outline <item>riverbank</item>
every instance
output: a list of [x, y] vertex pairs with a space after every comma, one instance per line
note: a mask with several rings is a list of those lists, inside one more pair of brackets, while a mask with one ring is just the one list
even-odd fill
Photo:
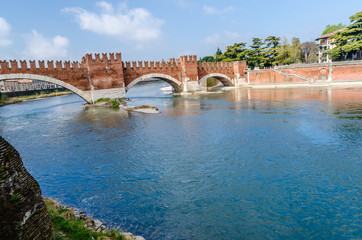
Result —
[[94, 219], [90, 216], [86, 216], [85, 212], [80, 212], [76, 209], [63, 205], [55, 200], [50, 198], [45, 198], [44, 201], [51, 218], [54, 230], [55, 240], [87, 240], [91, 239], [100, 240], [145, 240], [142, 236], [135, 236], [131, 233], [127, 232], [122, 232], [117, 229], [110, 229], [105, 226], [100, 220]]
[[331, 82], [321, 81], [322, 82], [306, 83], [286, 83], [266, 84], [253, 84], [245, 85], [245, 87], [256, 88], [289, 88], [308, 87], [337, 87], [341, 88], [356, 87], [362, 87], [362, 81], [341, 81], [339, 82], [335, 81]]
[[62, 96], [72, 94], [72, 92], [70, 91], [56, 91], [52, 92], [42, 92], [30, 95], [21, 96], [9, 97], [5, 94], [2, 94], [0, 101], [0, 107], [3, 106], [11, 104], [19, 103], [29, 101], [31, 101], [43, 99], [51, 97]]

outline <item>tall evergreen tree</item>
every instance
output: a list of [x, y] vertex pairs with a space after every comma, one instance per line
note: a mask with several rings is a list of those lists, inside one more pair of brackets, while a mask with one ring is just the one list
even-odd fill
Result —
[[270, 67], [276, 64], [276, 57], [280, 48], [280, 37], [270, 36], [265, 39], [265, 43], [266, 47], [264, 50], [264, 64], [262, 64], [266, 67]]
[[245, 60], [246, 58], [246, 48], [245, 50], [246, 43], [240, 42], [242, 43], [235, 43], [235, 44], [231, 46], [227, 46], [226, 51], [221, 55], [220, 55], [218, 59], [223, 62], [227, 62]]
[[330, 25], [328, 24], [325, 29], [322, 33], [322, 35], [334, 32], [335, 31], [345, 28], [347, 26], [344, 24], [340, 23], [337, 25]]
[[250, 45], [250, 48], [247, 60], [248, 65], [253, 68], [256, 67], [260, 66], [263, 67], [264, 58], [263, 49], [264, 49], [263, 47], [264, 43], [263, 43], [262, 39], [258, 38], [252, 38], [252, 45]]
[[362, 50], [362, 11], [350, 17], [351, 25], [347, 26], [345, 30], [338, 32], [332, 36], [335, 40], [336, 47], [329, 51], [332, 55], [332, 60], [344, 60], [351, 57], [352, 54]]

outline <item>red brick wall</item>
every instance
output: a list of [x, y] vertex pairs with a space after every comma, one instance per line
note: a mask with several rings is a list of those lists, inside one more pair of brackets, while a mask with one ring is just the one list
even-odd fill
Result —
[[362, 80], [362, 65], [351, 65], [347, 66], [337, 66], [333, 67], [333, 80], [343, 81], [354, 80]]
[[240, 77], [244, 78], [245, 76], [244, 72], [247, 68], [246, 63], [246, 61], [240, 61], [236, 62], [216, 62], [218, 63], [212, 62], [204, 62], [198, 63], [197, 67], [198, 69], [198, 73], [199, 79], [200, 79], [211, 73], [219, 73], [224, 74], [230, 78], [232, 79], [234, 78], [234, 74], [240, 74]]
[[38, 61], [38, 67], [36, 67], [35, 61], [29, 61], [29, 68], [26, 61], [20, 61], [20, 67], [18, 61], [14, 60], [10, 60], [10, 66], [8, 61], [0, 61], [0, 74], [14, 74], [18, 73], [29, 74], [33, 74], [51, 77], [62, 81], [68, 83], [81, 90], [90, 90], [89, 83], [87, 76], [87, 71], [83, 63], [73, 62], [71, 65], [69, 61], [63, 62], [57, 61], [55, 67], [53, 61], [47, 61], [47, 67], [44, 61]]
[[180, 66], [179, 62], [176, 62], [175, 59], [170, 59], [170, 61], [166, 62], [158, 62], [150, 61], [152, 62], [144, 61], [138, 61], [138, 65], [135, 61], [131, 63], [132, 62], [124, 62], [124, 78], [126, 88], [133, 80], [134, 80], [141, 76], [153, 73], [157, 73], [164, 74], [168, 75], [174, 78], [179, 80], [180, 78]]
[[[262, 84], [285, 83], [290, 83], [307, 82], [307, 81], [297, 77], [293, 76], [286, 76], [272, 70], [257, 70], [249, 71], [249, 78], [250, 84]], [[328, 80], [330, 66], [325, 64], [325, 65], [306, 67], [305, 66], [292, 68], [293, 67], [281, 67], [276, 70], [281, 71], [287, 74], [296, 74], [308, 78], [312, 79], [315, 81], [324, 80]], [[362, 81], [362, 64], [355, 64], [345, 63], [345, 65], [340, 65], [344, 63], [339, 63], [332, 66], [332, 81]]]
[[296, 77], [292, 76], [285, 76], [279, 73], [275, 72], [271, 70], [255, 70], [249, 72], [249, 78], [250, 84], [266, 84], [283, 83], [287, 83], [306, 82], [306, 81]]

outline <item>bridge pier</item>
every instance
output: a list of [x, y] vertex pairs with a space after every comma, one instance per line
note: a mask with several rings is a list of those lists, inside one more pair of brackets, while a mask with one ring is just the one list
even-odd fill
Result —
[[198, 81], [188, 81], [188, 83], [187, 81], [185, 85], [184, 83], [184, 87], [183, 91], [186, 92], [195, 92], [200, 91], [202, 90], [199, 85]]
[[83, 93], [88, 103], [92, 104], [98, 100], [98, 99], [105, 98], [113, 99], [124, 98], [126, 97], [126, 93], [125, 88], [110, 88], [112, 89], [108, 89], [94, 90], [84, 91]]

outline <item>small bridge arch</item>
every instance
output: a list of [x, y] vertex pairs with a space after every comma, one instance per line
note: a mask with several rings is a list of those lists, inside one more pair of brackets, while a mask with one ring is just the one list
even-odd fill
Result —
[[218, 73], [211, 73], [203, 77], [199, 80], [199, 84], [200, 86], [204, 86], [204, 82], [209, 78], [214, 78], [221, 82], [224, 86], [234, 86], [234, 84], [231, 78], [224, 74]]
[[69, 84], [57, 79], [50, 77], [41, 75], [33, 74], [26, 74], [18, 73], [16, 74], [0, 74], [0, 80], [6, 80], [21, 79], [38, 80], [53, 83], [65, 88], [71, 91], [79, 96], [87, 102], [92, 104], [92, 101], [91, 96], [87, 93]]
[[143, 75], [135, 79], [131, 82], [125, 87], [126, 92], [138, 83], [154, 79], [159, 79], [164, 81], [171, 85], [175, 90], [176, 92], [180, 92], [182, 91], [183, 83], [178, 80], [168, 75], [159, 73], [153, 73], [149, 74]]

